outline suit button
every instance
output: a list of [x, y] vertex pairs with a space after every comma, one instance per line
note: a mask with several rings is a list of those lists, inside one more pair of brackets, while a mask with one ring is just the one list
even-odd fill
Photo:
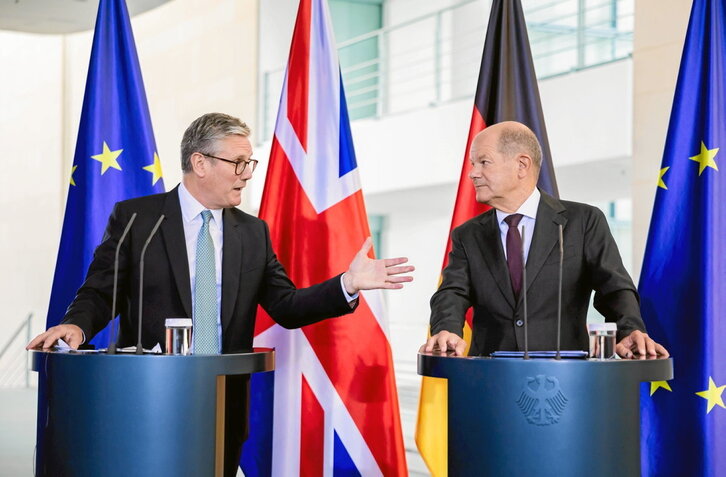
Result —
[[524, 323], [523, 320], [520, 319], [515, 322], [516, 326], [521, 327], [522, 327]]

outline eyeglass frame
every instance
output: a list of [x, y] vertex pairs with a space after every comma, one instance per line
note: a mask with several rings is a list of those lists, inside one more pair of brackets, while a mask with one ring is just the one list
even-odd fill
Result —
[[[230, 163], [235, 165], [235, 175], [239, 176], [243, 174], [247, 166], [251, 164], [251, 171], [253, 174], [259, 162], [257, 159], [251, 158], [247, 160], [243, 160], [235, 161], [223, 158], [200, 152], [201, 155], [207, 157], [219, 160], [225, 162]], [[238, 173], [237, 171], [240, 164], [242, 164], [242, 168]]]

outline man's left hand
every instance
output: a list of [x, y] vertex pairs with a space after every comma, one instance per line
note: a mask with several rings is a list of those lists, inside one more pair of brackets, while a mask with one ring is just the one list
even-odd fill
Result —
[[387, 259], [372, 259], [367, 255], [372, 246], [372, 240], [369, 236], [355, 256], [343, 278], [343, 282], [347, 293], [353, 295], [361, 290], [376, 289], [398, 289], [403, 288], [403, 282], [412, 282], [413, 276], [400, 275], [414, 271], [414, 266], [399, 266], [408, 262], [408, 258], [402, 257]]
[[621, 340], [616, 346], [616, 353], [623, 358], [632, 358], [635, 352], [641, 356], [657, 356], [668, 357], [669, 353], [663, 346], [657, 343], [645, 333], [635, 330], [629, 335]]

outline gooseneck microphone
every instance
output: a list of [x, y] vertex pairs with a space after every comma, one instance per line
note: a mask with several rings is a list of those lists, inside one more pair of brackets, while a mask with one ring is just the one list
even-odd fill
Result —
[[522, 243], [521, 255], [522, 257], [522, 283], [521, 292], [523, 296], [524, 330], [524, 352], [523, 359], [529, 359], [528, 346], [528, 321], [527, 298], [527, 279], [526, 270], [525, 247], [525, 227], [523, 224], [521, 233]]
[[564, 253], [563, 240], [563, 228], [562, 224], [559, 224], [559, 249], [560, 253], [559, 270], [558, 300], [557, 327], [557, 338], [556, 359], [561, 360], [561, 326], [562, 292], [563, 270]]
[[140, 255], [140, 269], [139, 292], [138, 330], [138, 337], [136, 350], [136, 354], [139, 355], [143, 354], [142, 337], [142, 321], [143, 299], [144, 268], [144, 259], [147, 248], [150, 242], [156, 233], [166, 215], [162, 214], [157, 221], [154, 226], [145, 242]]
[[118, 283], [118, 273], [120, 248], [124, 241], [138, 213], [134, 212], [126, 226], [117, 244], [115, 251], [113, 283], [111, 316], [111, 321], [109, 345], [107, 349], [107, 354], [114, 354], [117, 352], [118, 330], [118, 324], [114, 326], [113, 321], [116, 316], [117, 293]]

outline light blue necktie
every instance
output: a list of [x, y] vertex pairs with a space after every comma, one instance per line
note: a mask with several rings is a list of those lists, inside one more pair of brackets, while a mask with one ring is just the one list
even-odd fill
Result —
[[212, 217], [211, 211], [205, 210], [201, 213], [203, 221], [198, 237], [196, 252], [196, 266], [194, 296], [195, 300], [193, 314], [194, 354], [219, 354], [217, 322], [218, 305], [217, 300], [215, 250], [209, 228], [209, 222]]

